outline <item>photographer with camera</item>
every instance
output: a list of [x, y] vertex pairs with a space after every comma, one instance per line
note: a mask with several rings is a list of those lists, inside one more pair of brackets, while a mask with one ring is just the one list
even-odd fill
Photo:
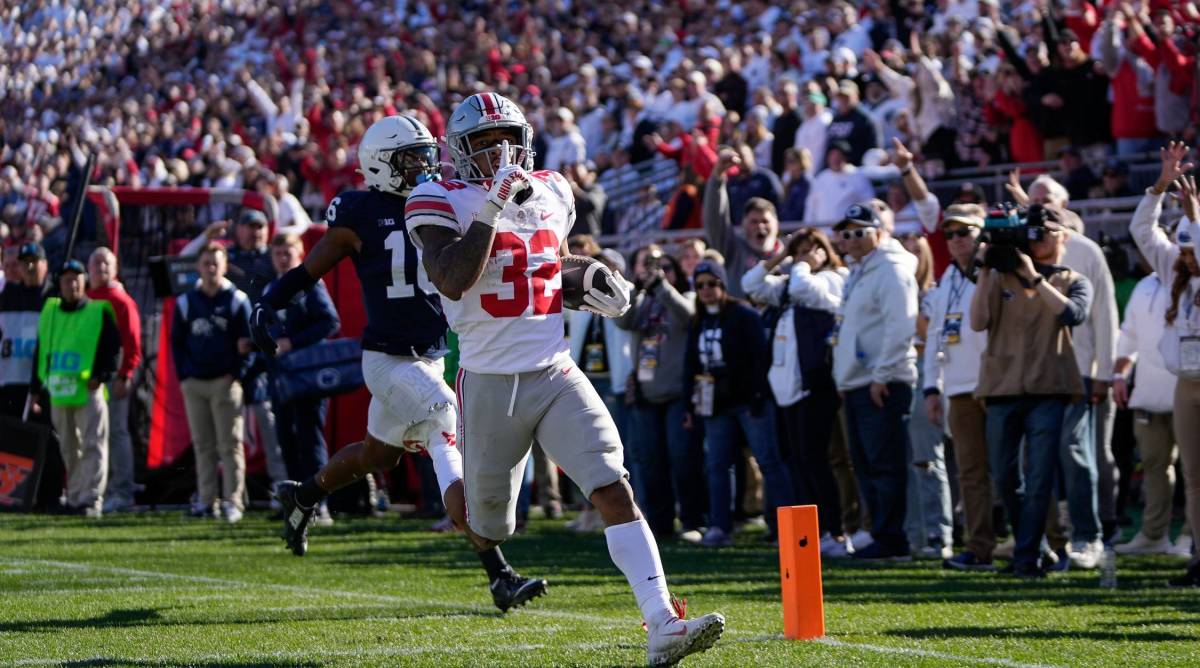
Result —
[[[1066, 231], [1060, 210], [1034, 204], [1023, 224], [1014, 212], [999, 220], [989, 215], [989, 240], [971, 304], [971, 329], [988, 334], [988, 341], [982, 359], [976, 396], [986, 402], [987, 436], [992, 473], [1015, 530], [1016, 542], [1011, 571], [1020, 578], [1045, 577], [1039, 554], [1058, 461], [1060, 434], [1070, 426], [1065, 423], [1070, 404], [1084, 400], [1083, 382], [1075, 357], [1071, 329], [1086, 320], [1092, 301], [1092, 286], [1086, 278], [1059, 264], [1065, 251]], [[1022, 479], [1021, 441], [1024, 437], [1026, 473]]]

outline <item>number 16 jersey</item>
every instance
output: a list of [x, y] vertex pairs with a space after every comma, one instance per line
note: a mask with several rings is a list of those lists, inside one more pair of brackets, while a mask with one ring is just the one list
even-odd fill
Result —
[[[532, 171], [530, 195], [520, 206], [511, 201], [496, 217], [496, 233], [482, 276], [456, 301], [443, 296], [443, 305], [450, 327], [459, 335], [460, 367], [479, 374], [509, 374], [540, 370], [570, 359], [562, 314], [560, 248], [574, 222], [574, 199], [569, 184], [557, 172]], [[487, 198], [487, 190], [479, 185], [453, 180], [421, 184], [411, 193], [405, 209], [406, 224], [415, 244], [420, 245], [419, 228], [430, 225], [445, 227], [464, 237]]]
[[362, 340], [364, 349], [392, 355], [438, 357], [445, 353], [446, 323], [439, 296], [427, 276], [417, 249], [411, 242], [404, 226], [404, 197], [373, 190], [344, 191], [332, 200], [326, 212], [326, 222], [331, 227], [345, 227], [353, 231], [360, 240], [360, 248], [352, 257], [361, 286], [362, 299], [367, 318]]

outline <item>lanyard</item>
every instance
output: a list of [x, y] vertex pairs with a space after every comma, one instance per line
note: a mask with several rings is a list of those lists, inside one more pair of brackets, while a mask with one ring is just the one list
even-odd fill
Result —
[[951, 284], [950, 295], [947, 304], [946, 313], [957, 312], [962, 312], [956, 310], [969, 280], [958, 267], [957, 264], [954, 264], [955, 271], [951, 278]]

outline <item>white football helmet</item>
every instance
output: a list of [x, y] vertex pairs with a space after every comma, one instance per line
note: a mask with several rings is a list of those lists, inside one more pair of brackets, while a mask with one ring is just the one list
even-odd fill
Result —
[[518, 165], [527, 170], [532, 170], [534, 153], [532, 148], [533, 132], [522, 111], [515, 103], [500, 95], [493, 93], [479, 93], [466, 98], [454, 111], [447, 124], [446, 144], [452, 161], [458, 173], [458, 178], [467, 181], [481, 181], [492, 177], [490, 167], [485, 174], [475, 160], [478, 156], [497, 150], [499, 145], [485, 147], [473, 152], [468, 138], [476, 132], [499, 128], [508, 128], [514, 131], [514, 141], [510, 141], [510, 164]]
[[415, 186], [421, 183], [440, 180], [441, 174], [438, 146], [429, 130], [420, 122], [409, 116], [396, 115], [382, 118], [371, 125], [364, 134], [358, 146], [359, 172], [363, 175], [367, 188], [407, 196]]

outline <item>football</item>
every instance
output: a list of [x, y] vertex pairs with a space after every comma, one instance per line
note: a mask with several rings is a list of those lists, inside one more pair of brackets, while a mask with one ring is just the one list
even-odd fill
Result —
[[569, 255], [561, 259], [562, 294], [564, 308], [576, 310], [585, 303], [583, 298], [589, 288], [593, 288], [610, 295], [614, 292], [608, 284], [608, 277], [612, 276], [611, 270], [601, 262], [585, 256]]

